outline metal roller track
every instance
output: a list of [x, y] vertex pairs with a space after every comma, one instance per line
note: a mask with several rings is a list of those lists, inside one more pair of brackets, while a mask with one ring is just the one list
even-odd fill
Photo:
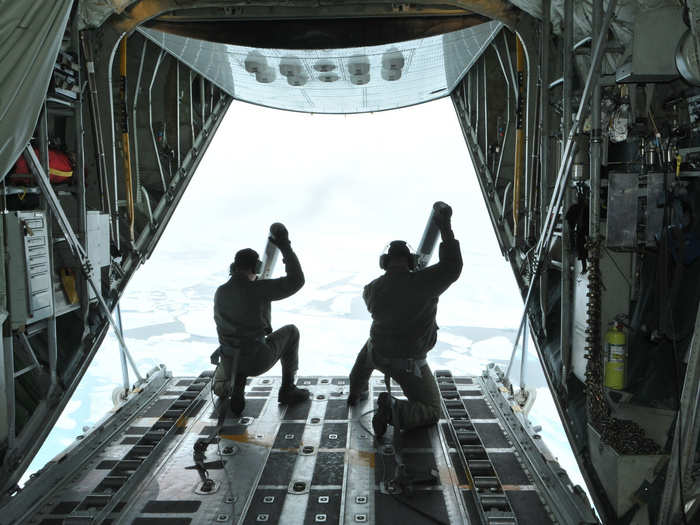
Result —
[[71, 514], [65, 519], [63, 523], [102, 523], [115, 509], [119, 502], [127, 500], [142, 480], [148, 476], [158, 459], [168, 448], [168, 444], [179, 429], [185, 425], [188, 417], [193, 410], [203, 391], [210, 381], [210, 376], [203, 373], [177, 398], [165, 410], [155, 423], [148, 429], [140, 440], [115, 464], [113, 469], [101, 480], [91, 494], [87, 495]]
[[450, 371], [444, 370], [437, 370], [435, 374], [442, 400], [443, 409], [447, 422], [447, 426], [455, 444], [455, 448], [472, 490], [470, 491], [474, 498], [479, 516], [483, 524], [490, 525], [504, 525], [517, 524], [518, 522], [495, 468], [486, 452], [485, 446], [471, 423], [471, 419], [461, 398], [457, 386]]

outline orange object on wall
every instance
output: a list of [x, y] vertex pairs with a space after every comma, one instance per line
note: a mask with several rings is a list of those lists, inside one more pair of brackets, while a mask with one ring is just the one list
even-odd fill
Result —
[[[59, 150], [49, 149], [49, 174], [50, 182], [55, 183], [63, 182], [71, 178], [73, 174], [73, 167], [67, 154]], [[14, 173], [9, 174], [9, 179], [12, 183], [19, 184], [34, 184], [34, 178], [23, 156], [21, 156], [15, 165]], [[38, 149], [34, 148], [35, 154], [39, 155]]]

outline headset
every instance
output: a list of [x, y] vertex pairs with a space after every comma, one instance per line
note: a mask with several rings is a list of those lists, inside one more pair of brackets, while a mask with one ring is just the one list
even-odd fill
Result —
[[[253, 272], [257, 275], [258, 275], [262, 272], [262, 268], [263, 264], [258, 255], [254, 250], [250, 249], [250, 254], [255, 253], [256, 259], [256, 261], [254, 265]], [[230, 274], [232, 275], [234, 272], [236, 268], [236, 262], [234, 259], [234, 261], [230, 266]]]
[[385, 247], [384, 252], [379, 259], [379, 265], [381, 269], [386, 270], [388, 267], [389, 258], [396, 256], [403, 256], [407, 258], [410, 271], [414, 271], [418, 263], [419, 257], [412, 249], [406, 241], [396, 240], [391, 242]]

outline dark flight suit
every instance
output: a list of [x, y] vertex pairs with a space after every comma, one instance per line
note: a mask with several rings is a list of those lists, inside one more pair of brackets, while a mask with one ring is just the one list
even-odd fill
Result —
[[236, 372], [237, 376], [257, 376], [268, 370], [280, 359], [284, 376], [293, 376], [298, 367], [299, 330], [293, 325], [286, 325], [273, 332], [271, 326], [271, 302], [289, 297], [298, 291], [304, 284], [304, 277], [298, 258], [288, 244], [280, 248], [285, 266], [286, 276], [281, 278], [250, 281], [246, 275], [241, 273], [234, 273], [228, 281], [217, 289], [214, 301], [214, 315], [220, 344], [221, 360], [215, 372], [214, 391], [218, 396], [230, 395], [232, 358], [230, 354], [232, 348], [240, 348], [240, 353]]
[[[373, 319], [369, 340], [362, 349], [350, 374], [350, 383], [353, 389], [364, 390], [375, 367], [383, 372], [389, 367], [392, 378], [399, 383], [408, 401], [398, 400], [399, 420], [402, 430], [433, 424], [439, 419], [441, 410], [440, 394], [430, 368], [426, 363], [420, 366], [428, 351], [434, 347], [437, 337], [436, 313], [439, 296], [459, 277], [463, 264], [458, 240], [453, 238], [441, 243], [438, 263], [422, 270], [414, 272], [390, 267], [385, 274], [368, 284], [364, 290], [363, 297]], [[368, 356], [368, 346], [371, 346], [371, 356]]]

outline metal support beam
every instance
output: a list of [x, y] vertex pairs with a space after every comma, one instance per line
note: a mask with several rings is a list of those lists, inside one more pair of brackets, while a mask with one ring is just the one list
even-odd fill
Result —
[[[108, 90], [107, 95], [109, 103], [109, 112], [107, 115], [109, 122], [109, 126], [111, 137], [111, 143], [113, 191], [113, 215], [114, 226], [116, 233], [116, 238], [113, 239], [119, 252], [121, 247], [120, 230], [118, 178], [117, 161], [117, 147], [116, 143], [117, 139], [115, 131], [115, 117], [113, 79], [113, 67], [106, 68]], [[118, 39], [110, 57], [110, 64], [113, 64], [113, 59], [122, 38], [127, 38], [127, 34], [122, 34], [120, 38]]]
[[192, 71], [190, 68], [188, 72], [189, 76], [189, 81], [188, 85], [189, 91], [189, 112], [191, 135], [191, 146], [193, 146], [195, 141], [194, 114], [193, 116], [193, 89], [192, 91], [193, 77]]
[[526, 387], [525, 378], [527, 358], [528, 342], [529, 335], [528, 325], [527, 321], [524, 325], [523, 334], [522, 348], [520, 370], [520, 376], [519, 385], [522, 392]]
[[[85, 132], [83, 118], [84, 98], [82, 90], [77, 95], [74, 111], [76, 150], [75, 154], [76, 164], [74, 176], [74, 182], [76, 190], [78, 223], [78, 238], [85, 245], [87, 233], [87, 207], [85, 163], [85, 147], [84, 138]], [[79, 291], [80, 309], [84, 333], [88, 332], [89, 296], [89, 284], [82, 277], [79, 281]], [[80, 41], [80, 34], [77, 24], [71, 24], [71, 38], [77, 64], [83, 63]], [[83, 73], [81, 67], [76, 72], [78, 85], [83, 86]]]
[[[550, 73], [549, 60], [550, 62], [551, 29], [550, 16], [551, 0], [543, 0], [543, 14], [540, 35], [540, 54], [539, 89], [540, 98], [539, 133], [540, 142], [539, 147], [539, 214], [536, 225], [540, 226], [545, 223], [548, 212], [547, 208], [549, 201], [549, 172], [550, 156], [549, 152], [550, 138], [550, 130], [549, 91], [548, 87]], [[548, 283], [549, 275], [547, 271], [543, 271], [539, 288], [539, 299], [542, 327], [547, 327], [546, 318], [548, 310], [548, 296], [549, 288]]]
[[180, 82], [180, 61], [176, 59], [176, 120], [177, 160], [177, 168], [180, 169], [181, 165], [181, 143], [180, 116], [181, 93]]
[[488, 129], [489, 124], [488, 113], [488, 97], [487, 80], [486, 57], [487, 48], [481, 58], [482, 68], [483, 109], [484, 119], [483, 125], [484, 141], [483, 149], [485, 153], [487, 162], [488, 165], [490, 150], [489, 152]]
[[0, 362], [2, 382], [0, 385], [4, 390], [3, 394], [4, 402], [4, 414], [7, 421], [7, 433], [5, 437], [7, 445], [7, 451], [3, 463], [11, 462], [13, 458], [8, 456], [15, 446], [16, 434], [16, 425], [15, 416], [16, 412], [15, 399], [14, 368], [14, 354], [12, 337], [3, 337], [3, 344], [2, 346], [3, 354], [0, 358]]
[[[120, 344], [120, 359], [122, 374], [124, 393], [123, 392], [124, 399], [127, 397], [130, 389], [129, 374], [126, 355], [127, 351], [126, 347], [125, 347]], [[115, 309], [116, 316], [119, 329], [123, 334], [122, 315], [121, 317], [120, 305], [121, 304], [117, 303]]]
[[509, 376], [512, 368], [517, 351], [518, 345], [525, 329], [527, 322], [527, 316], [521, 316], [521, 322], [518, 330], [513, 348], [511, 354], [504, 376], [505, 379], [510, 382]]
[[29, 354], [33, 363], [39, 368], [42, 368], [41, 365], [36, 356], [36, 354], [25, 332], [19, 332], [19, 338], [22, 342], [25, 348]]
[[204, 130], [205, 122], [206, 121], [205, 116], [205, 82], [204, 77], [200, 75], [199, 79], [200, 93], [200, 100], [201, 122], [201, 128], [200, 132]]
[[146, 51], [148, 44], [148, 40], [144, 38], [141, 54], [134, 92], [132, 107], [132, 118], [131, 127], [133, 138], [133, 160], [136, 183], [136, 203], [140, 206], [142, 203], [141, 181], [140, 174], [139, 147], [137, 116], [138, 103], [142, 88], [141, 84]]
[[164, 192], [167, 192], [167, 186], [165, 180], [162, 164], [160, 158], [160, 154], [153, 127], [153, 116], [152, 91], [158, 71], [166, 51], [161, 50], [157, 59], [149, 86], [148, 96], [149, 112], [149, 126], [155, 155], [157, 162], [163, 189]]
[[[700, 307], [696, 316], [693, 338], [690, 344], [687, 367], [673, 437], [673, 443], [666, 473], [665, 484], [659, 510], [658, 521], [659, 525], [669, 525], [680, 522], [677, 518], [681, 515], [683, 504], [688, 496], [692, 485], [691, 471], [700, 437]], [[685, 523], [684, 519], [679, 523]]]
[[[73, 254], [79, 262], [82, 269], [103, 311], [114, 331], [121, 345], [126, 349], [126, 345], [121, 331], [112, 317], [111, 312], [102, 295], [100, 287], [95, 281], [92, 275], [90, 263], [85, 250], [80, 243], [67, 218], [43, 168], [30, 145], [27, 145], [24, 155], [49, 206], [66, 239], [67, 243]], [[135, 373], [139, 383], [143, 381], [128, 351], [126, 354]]]
[[[51, 398], [55, 393], [58, 383], [57, 366], [58, 356], [56, 324], [55, 312], [52, 304], [52, 314], [47, 320], [47, 348], [49, 364], [50, 386], [47, 394], [47, 398]], [[49, 156], [48, 133], [47, 107], [45, 101], [39, 118], [38, 133], [38, 145], [40, 164], [46, 174], [49, 170]], [[53, 249], [49, 249], [49, 275], [53, 276], [54, 272]], [[49, 243], [53, 242], [52, 222], [47, 220], [46, 230]], [[42, 206], [47, 213], [49, 207], [48, 198], [46, 198]], [[51, 300], [53, 304], [53, 294], [51, 294]], [[30, 145], [28, 149], [32, 149]]]
[[[562, 387], [566, 389], [567, 381], [571, 368], [572, 311], [573, 293], [573, 260], [570, 248], [570, 234], [568, 226], [563, 219], [563, 216], [572, 204], [571, 189], [567, 183], [563, 190], [561, 256], [562, 260], [560, 303], [560, 345], [562, 360]], [[562, 58], [563, 72], [562, 115], [562, 137], [567, 137], [570, 133], [573, 73], [573, 33], [574, 29], [573, 12], [573, 0], [565, 0], [564, 7], [564, 29]]]

